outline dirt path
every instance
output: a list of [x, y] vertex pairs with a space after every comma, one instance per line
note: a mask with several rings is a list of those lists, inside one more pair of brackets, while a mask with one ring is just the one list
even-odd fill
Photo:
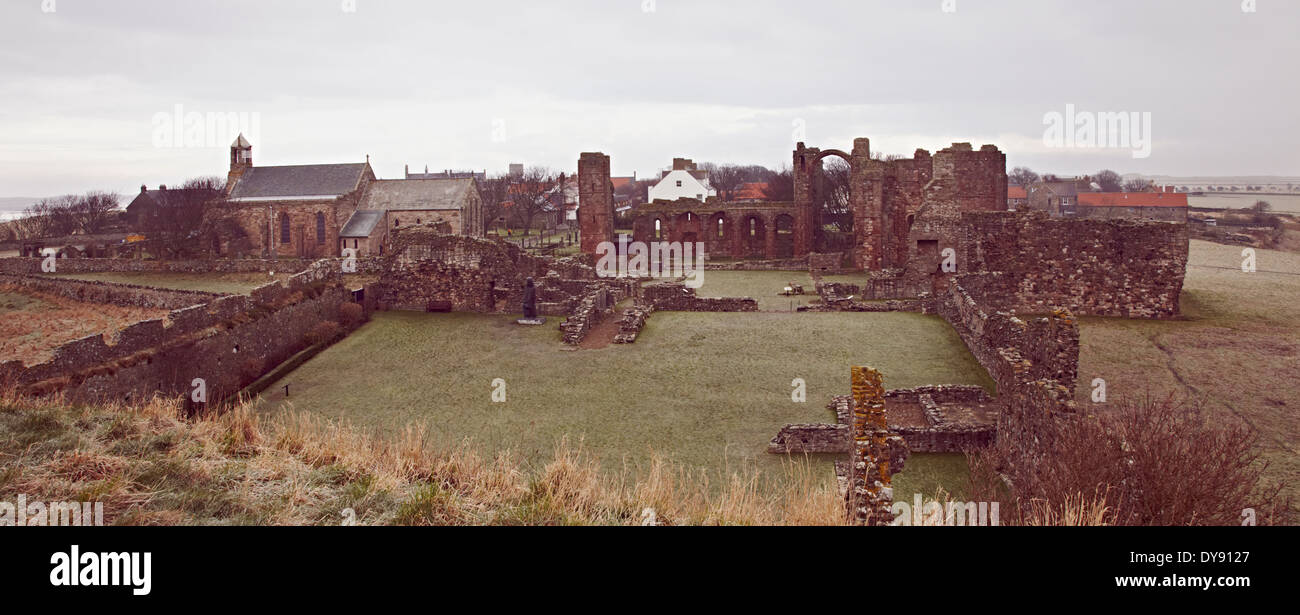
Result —
[[606, 347], [613, 343], [620, 329], [619, 322], [622, 310], [617, 311], [592, 328], [578, 345], [579, 349], [597, 349]]

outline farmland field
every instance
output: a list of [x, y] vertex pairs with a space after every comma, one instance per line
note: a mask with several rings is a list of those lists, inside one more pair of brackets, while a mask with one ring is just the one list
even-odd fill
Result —
[[1188, 196], [1189, 207], [1200, 208], [1235, 209], [1249, 208], [1259, 201], [1267, 201], [1271, 206], [1272, 211], [1279, 213], [1288, 213], [1300, 215], [1300, 195], [1288, 194], [1284, 195], [1276, 194], [1251, 194], [1215, 194], [1204, 196]]
[[[757, 471], [768, 477], [783, 475], [783, 458], [765, 453], [767, 442], [785, 423], [829, 421], [834, 418], [825, 406], [833, 395], [847, 394], [849, 365], [866, 364], [882, 370], [891, 389], [936, 383], [973, 383], [992, 387], [987, 375], [969, 354], [949, 325], [936, 317], [913, 314], [783, 314], [655, 313], [636, 344], [577, 351], [565, 350], [554, 327], [520, 328], [511, 316], [386, 312], [269, 388], [260, 405], [262, 412], [303, 411], [393, 435], [412, 422], [426, 424], [435, 444], [446, 446], [467, 439], [486, 450], [510, 450], [530, 464], [548, 459], [556, 443], [567, 437], [599, 457], [609, 471], [644, 468], [654, 452], [682, 467], [707, 471], [714, 481], [727, 474]], [[918, 455], [898, 477], [900, 493], [932, 493], [939, 484], [958, 494], [965, 486], [964, 458]], [[791, 384], [796, 377], [807, 381], [808, 403], [792, 403]], [[505, 380], [506, 403], [492, 403], [493, 380]], [[813, 459], [814, 466], [830, 481], [830, 459]]]
[[0, 361], [21, 360], [27, 365], [34, 365], [52, 358], [53, 349], [67, 342], [97, 333], [107, 334], [105, 339], [111, 339], [112, 333], [138, 321], [166, 316], [169, 310], [142, 308], [129, 308], [109, 305], [80, 302], [56, 296], [22, 290], [12, 286], [0, 285]]
[[1171, 392], [1203, 400], [1207, 410], [1245, 421], [1262, 436], [1264, 457], [1271, 465], [1268, 479], [1286, 482], [1285, 492], [1300, 500], [1300, 333], [1296, 326], [1300, 319], [1300, 255], [1259, 249], [1257, 273], [1241, 273], [1241, 248], [1194, 240], [1182, 300], [1183, 321], [1148, 321], [1101, 318], [1082, 318], [1078, 401], [1089, 404], [1090, 384], [1096, 377], [1106, 380], [1108, 401], [1124, 396], [1163, 395]]

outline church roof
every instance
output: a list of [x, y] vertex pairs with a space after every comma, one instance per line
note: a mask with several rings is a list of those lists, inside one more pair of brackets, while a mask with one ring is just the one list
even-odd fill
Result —
[[338, 235], [342, 238], [365, 238], [370, 236], [383, 217], [384, 212], [379, 210], [357, 210], [351, 216]]
[[230, 201], [264, 200], [323, 199], [335, 198], [353, 191], [358, 187], [368, 166], [365, 162], [344, 164], [330, 164], [252, 167], [246, 170], [230, 194]]
[[474, 179], [431, 179], [379, 180], [369, 183], [359, 208], [374, 210], [458, 210], [463, 207], [475, 186]]
[[233, 148], [251, 148], [251, 145], [243, 135], [241, 132], [231, 146]]

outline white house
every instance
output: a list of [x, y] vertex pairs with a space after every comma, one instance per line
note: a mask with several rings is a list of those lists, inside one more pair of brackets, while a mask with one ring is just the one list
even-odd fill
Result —
[[657, 184], [648, 189], [648, 199], [652, 202], [656, 200], [676, 200], [682, 198], [705, 200], [709, 197], [716, 196], [716, 192], [709, 183], [707, 171], [698, 170], [692, 160], [678, 158], [673, 161], [673, 170], [667, 172]]

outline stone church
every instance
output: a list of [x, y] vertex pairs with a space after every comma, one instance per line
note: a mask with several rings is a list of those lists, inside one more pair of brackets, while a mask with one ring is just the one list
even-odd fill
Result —
[[378, 180], [368, 161], [357, 163], [268, 166], [254, 166], [251, 145], [241, 134], [231, 146], [225, 201], [220, 206], [219, 215], [227, 231], [220, 234], [212, 248], [220, 256], [259, 256], [263, 258], [319, 258], [339, 256], [344, 248], [355, 248], [359, 256], [382, 254], [394, 231], [407, 226], [431, 226], [446, 233], [476, 236], [483, 235], [482, 202], [474, 179]]

